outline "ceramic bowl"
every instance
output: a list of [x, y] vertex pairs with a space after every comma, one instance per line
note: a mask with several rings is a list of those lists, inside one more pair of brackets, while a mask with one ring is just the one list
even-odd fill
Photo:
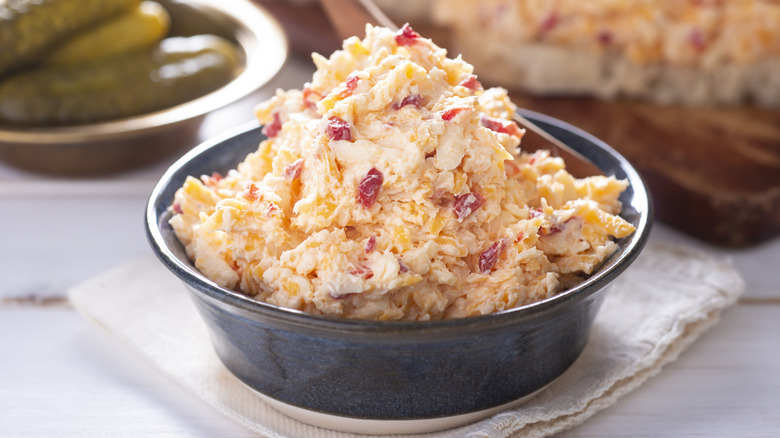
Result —
[[208, 33], [221, 36], [236, 43], [243, 55], [243, 64], [240, 72], [234, 80], [219, 89], [193, 100], [164, 110], [127, 118], [79, 125], [50, 127], [24, 127], [0, 126], [0, 159], [21, 168], [45, 173], [79, 175], [108, 173], [144, 165], [181, 150], [195, 146], [198, 128], [207, 114], [249, 95], [271, 79], [280, 69], [287, 57], [288, 47], [284, 31], [272, 16], [249, 0], [157, 0], [171, 15], [171, 29], [168, 36], [186, 36]]
[[651, 223], [651, 205], [644, 183], [629, 163], [605, 143], [563, 122], [529, 111], [520, 112], [588, 158], [606, 174], [629, 180], [630, 185], [622, 195], [622, 216], [636, 227], [636, 233], [619, 241], [619, 248], [594, 274], [578, 286], [543, 301], [484, 316], [438, 321], [416, 322], [366, 321], [317, 316], [260, 302], [219, 286], [196, 271], [168, 223], [170, 216], [167, 208], [186, 177], [228, 171], [258, 146], [263, 137], [258, 126], [248, 126], [198, 146], [171, 167], [153, 191], [146, 210], [147, 235], [155, 253], [168, 269], [183, 281], [210, 330], [213, 346], [225, 366], [240, 380], [286, 414], [312, 424], [347, 431], [369, 433], [405, 433], [430, 431], [460, 425], [513, 406], [543, 389], [568, 369], [586, 346], [591, 325], [612, 281], [630, 265], [646, 243]]

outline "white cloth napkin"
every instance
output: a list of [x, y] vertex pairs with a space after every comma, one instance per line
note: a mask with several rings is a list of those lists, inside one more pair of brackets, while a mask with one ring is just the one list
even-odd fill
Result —
[[[521, 406], [460, 428], [424, 435], [428, 437], [538, 437], [547, 436], [579, 424], [636, 388], [672, 361], [718, 320], [721, 311], [734, 303], [744, 288], [744, 281], [730, 264], [682, 247], [663, 245], [649, 245], [634, 264], [615, 283], [594, 323], [590, 339], [582, 355], [566, 373], [536, 397]], [[341, 438], [358, 436], [309, 426], [285, 416], [272, 408], [231, 374], [221, 363], [212, 349], [205, 324], [201, 320], [183, 284], [152, 256], [99, 276], [73, 288], [68, 295], [72, 305], [88, 318], [115, 335], [122, 341], [146, 357], [162, 371], [232, 419], [264, 437]]]

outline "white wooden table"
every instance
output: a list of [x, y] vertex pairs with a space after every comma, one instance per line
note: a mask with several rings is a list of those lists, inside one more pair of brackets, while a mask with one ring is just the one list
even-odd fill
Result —
[[[65, 304], [50, 306], [14, 305], [21, 296], [62, 297], [70, 287], [104, 271], [150, 254], [143, 228], [143, 213], [147, 196], [169, 162], [163, 162], [147, 168], [99, 179], [63, 179], [23, 172], [0, 164], [0, 313], [0, 437], [248, 437], [253, 435], [154, 370], [146, 361], [80, 317]], [[658, 224], [651, 240], [686, 243], [717, 256], [730, 258], [746, 279], [748, 291], [738, 305], [726, 311], [721, 322], [673, 363], [634, 392], [580, 426], [561, 434], [566, 437], [780, 437], [780, 239], [746, 250], [725, 250], [704, 245]], [[202, 140], [253, 118], [252, 106], [270, 96], [276, 88], [297, 88], [310, 77], [312, 68], [306, 60], [291, 59], [274, 81], [249, 98], [209, 116], [200, 131]]]

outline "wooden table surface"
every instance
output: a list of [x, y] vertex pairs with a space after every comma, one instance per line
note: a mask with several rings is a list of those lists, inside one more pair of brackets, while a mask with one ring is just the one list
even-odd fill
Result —
[[[148, 194], [169, 162], [108, 177], [88, 179], [64, 179], [23, 172], [0, 164], [0, 229], [2, 233], [0, 264], [0, 437], [247, 437], [254, 436], [157, 372], [149, 363], [76, 314], [64, 303], [42, 306], [18, 303], [28, 297], [61, 297], [72, 286], [106, 270], [151, 254], [144, 235], [142, 216]], [[747, 292], [737, 305], [725, 312], [720, 323], [661, 373], [611, 407], [581, 425], [563, 433], [562, 437], [780, 437], [780, 239], [749, 249], [727, 250], [706, 245], [659, 224], [650, 239], [691, 245], [718, 257], [731, 259], [747, 281]], [[310, 62], [292, 58], [273, 82], [243, 101], [209, 116], [199, 134], [204, 139], [253, 118], [252, 106], [271, 95], [276, 88], [297, 88], [311, 76]]]

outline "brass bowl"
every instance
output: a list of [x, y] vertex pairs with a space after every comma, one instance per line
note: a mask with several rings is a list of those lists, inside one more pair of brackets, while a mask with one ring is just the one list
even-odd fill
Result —
[[282, 28], [272, 16], [249, 0], [157, 0], [171, 15], [171, 36], [187, 36], [207, 33], [222, 36], [236, 43], [244, 55], [242, 70], [233, 81], [217, 90], [191, 101], [164, 110], [133, 117], [89, 124], [52, 127], [18, 127], [0, 126], [0, 159], [18, 167], [39, 172], [67, 175], [102, 174], [128, 169], [151, 163], [178, 150], [194, 146], [197, 142], [196, 134], [203, 120], [208, 113], [239, 100], [255, 91], [270, 80], [280, 69], [287, 57], [288, 45]]

